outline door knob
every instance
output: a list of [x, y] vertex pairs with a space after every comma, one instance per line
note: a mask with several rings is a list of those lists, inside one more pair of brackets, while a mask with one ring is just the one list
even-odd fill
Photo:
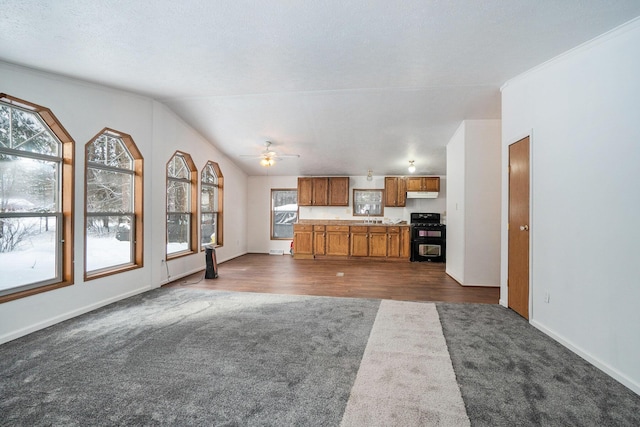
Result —
[[528, 231], [529, 229], [528, 225], [522, 225], [524, 226], [520, 226], [520, 230], [523, 231]]

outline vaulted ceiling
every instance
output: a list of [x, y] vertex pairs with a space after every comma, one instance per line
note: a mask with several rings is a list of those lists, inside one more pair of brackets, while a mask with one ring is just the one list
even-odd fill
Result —
[[[409, 160], [415, 160], [418, 174], [446, 174], [445, 146], [463, 119], [500, 119], [500, 86], [511, 78], [640, 15], [640, 0], [325, 0], [306, 1], [284, 0], [160, 0], [148, 1], [108, 0], [89, 2], [81, 0], [2, 0], [0, 10], [0, 60], [144, 94], [163, 102], [250, 175], [365, 175], [370, 168], [374, 175], [406, 175]], [[267, 140], [277, 154], [299, 154], [300, 158], [286, 158], [268, 169], [241, 155], [261, 153]]]

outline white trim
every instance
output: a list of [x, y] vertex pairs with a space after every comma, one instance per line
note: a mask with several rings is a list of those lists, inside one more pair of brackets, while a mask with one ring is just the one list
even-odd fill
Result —
[[633, 380], [616, 369], [608, 365], [584, 350], [583, 349], [572, 344], [573, 343], [562, 336], [547, 328], [542, 324], [534, 320], [531, 320], [530, 324], [553, 339], [601, 370], [640, 396], [640, 384], [633, 381]]
[[5, 343], [29, 334], [67, 320], [81, 315], [110, 304], [148, 291], [152, 289], [152, 287], [149, 286], [141, 288], [103, 300], [87, 306], [76, 309], [28, 326], [28, 327], [13, 331], [0, 337], [0, 344]]

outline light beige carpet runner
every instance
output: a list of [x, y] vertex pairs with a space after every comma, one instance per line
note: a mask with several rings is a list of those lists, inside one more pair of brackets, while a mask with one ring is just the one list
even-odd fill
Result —
[[341, 427], [361, 426], [469, 426], [470, 424], [455, 376], [436, 308], [433, 303], [416, 303], [382, 300], [341, 423]]

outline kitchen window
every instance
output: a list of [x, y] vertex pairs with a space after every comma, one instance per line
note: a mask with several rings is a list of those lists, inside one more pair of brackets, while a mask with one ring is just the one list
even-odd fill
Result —
[[285, 240], [293, 238], [293, 225], [297, 222], [298, 218], [297, 189], [271, 189], [271, 240]]

